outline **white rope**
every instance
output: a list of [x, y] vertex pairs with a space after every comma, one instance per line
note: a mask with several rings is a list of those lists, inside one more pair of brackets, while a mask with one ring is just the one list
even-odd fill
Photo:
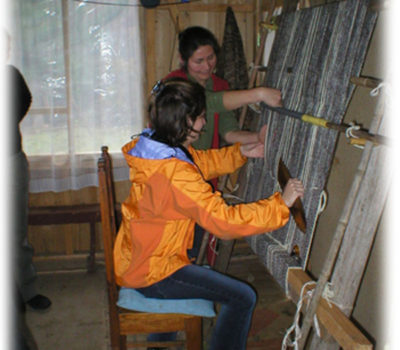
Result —
[[314, 314], [313, 320], [314, 324], [314, 328], [316, 333], [319, 338], [321, 338], [321, 333], [319, 325], [318, 319], [316, 314]]
[[361, 127], [353, 122], [351, 122], [346, 130], [345, 134], [347, 138], [358, 138], [357, 136], [353, 134], [354, 129], [355, 130], [359, 130], [360, 128]]
[[[325, 210], [327, 201], [327, 193], [324, 189], [321, 193], [320, 198], [319, 205], [317, 210], [317, 214], [318, 216]], [[315, 226], [315, 221], [314, 224]]]
[[[298, 341], [301, 337], [301, 328], [299, 322], [300, 316], [304, 301], [308, 300], [307, 301], [307, 305], [311, 298], [315, 289], [316, 283], [315, 281], [307, 281], [302, 287], [297, 305], [296, 312], [294, 317], [294, 321], [291, 327], [287, 329], [284, 337], [282, 343], [281, 350], [286, 350], [289, 346], [297, 350], [298, 350]], [[323, 298], [327, 301], [328, 305], [332, 308], [332, 304], [334, 304], [331, 299], [333, 298], [334, 294], [331, 283], [327, 283], [324, 289]], [[313, 317], [315, 331], [318, 337], [322, 337], [321, 336], [320, 328], [318, 318], [315, 313]], [[309, 290], [305, 294], [305, 288], [311, 285], [314, 285], [314, 288]], [[294, 331], [294, 340], [289, 339]]]
[[[297, 343], [301, 336], [301, 330], [299, 325], [299, 321], [304, 300], [310, 298], [313, 290], [308, 291], [304, 296], [306, 287], [312, 284], [316, 285], [316, 282], [310, 281], [305, 283], [302, 287], [297, 305], [297, 307], [292, 326], [287, 330], [283, 339], [282, 344], [281, 350], [285, 350], [289, 347], [294, 347], [295, 350], [298, 350], [298, 343]], [[294, 331], [294, 340], [289, 339]]]
[[[325, 210], [327, 202], [327, 197], [328, 197], [327, 193], [325, 190], [321, 191], [318, 206], [316, 213], [311, 231], [311, 240], [313, 239], [318, 219], [321, 213]], [[302, 266], [307, 266], [308, 258], [309, 260], [310, 249], [308, 249], [304, 260], [305, 262], [306, 263]]]
[[371, 89], [370, 96], [374, 97], [378, 95], [380, 93], [380, 89], [381, 91], [386, 85], [385, 83], [381, 82], [377, 87], [372, 90]]
[[[348, 140], [353, 139], [358, 139], [360, 138], [352, 133], [356, 130], [360, 130], [360, 125], [356, 125], [353, 121], [346, 130], [345, 135]], [[386, 93], [384, 94], [388, 95], [388, 84], [383, 82], [381, 82], [378, 86], [370, 91], [370, 96], [374, 97], [379, 95], [382, 89]], [[355, 143], [352, 144], [355, 148], [364, 149], [364, 145]]]
[[339, 309], [346, 314], [347, 314], [353, 309], [351, 305], [347, 307], [342, 304], [338, 303], [337, 301], [333, 301], [333, 300], [335, 296], [335, 292], [334, 292], [332, 283], [328, 282], [325, 287], [324, 289], [323, 296], [324, 298], [327, 302], [330, 308], [332, 308], [332, 305], [334, 305]]
[[[346, 130], [345, 135], [348, 140], [352, 139], [350, 138], [356, 139], [360, 138], [359, 137], [353, 134], [354, 129], [355, 130], [359, 130], [360, 129], [360, 125], [358, 125], [353, 122], [351, 122]], [[354, 144], [353, 145], [353, 146], [360, 149], [364, 149], [364, 145]]]

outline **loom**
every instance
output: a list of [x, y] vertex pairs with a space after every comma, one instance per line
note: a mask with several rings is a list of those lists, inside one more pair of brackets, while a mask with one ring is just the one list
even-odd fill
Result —
[[[284, 107], [291, 110], [304, 111], [311, 115], [321, 116], [333, 123], [341, 123], [354, 89], [350, 79], [360, 74], [377, 16], [374, 12], [368, 10], [369, 0], [347, 0], [284, 14], [281, 16], [270, 58], [264, 85], [282, 90]], [[305, 268], [321, 203], [321, 199], [330, 170], [339, 132], [322, 128], [289, 118], [262, 107], [261, 117], [251, 126], [257, 131], [262, 124], [269, 125], [266, 143], [265, 160], [250, 160], [239, 174], [237, 196], [248, 202], [267, 197], [276, 191], [280, 191], [277, 175], [279, 160], [283, 160], [293, 177], [298, 177], [303, 181], [306, 191], [303, 201], [307, 223], [307, 228], [305, 234], [297, 228], [293, 219], [283, 228], [273, 232], [247, 238], [248, 243], [283, 289], [286, 289], [286, 277], [289, 267], [298, 267]]]

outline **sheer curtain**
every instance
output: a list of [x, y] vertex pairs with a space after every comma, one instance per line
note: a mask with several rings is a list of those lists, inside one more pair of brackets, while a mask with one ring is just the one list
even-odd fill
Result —
[[33, 96], [33, 103], [21, 126], [24, 150], [28, 156], [31, 176], [30, 191], [34, 192], [74, 190], [97, 185], [97, 161], [102, 145], [107, 145], [113, 157], [115, 181], [127, 179], [129, 174], [120, 150], [132, 135], [140, 132], [143, 125], [143, 70], [138, 7], [128, 7], [87, 3], [68, 0], [13, 0], [11, 9], [14, 20], [11, 31], [12, 43], [11, 63], [20, 69], [25, 78]]

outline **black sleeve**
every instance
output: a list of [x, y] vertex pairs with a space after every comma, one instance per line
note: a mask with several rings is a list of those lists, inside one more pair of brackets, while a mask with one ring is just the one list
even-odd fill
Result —
[[27, 112], [31, 104], [32, 100], [32, 96], [30, 91], [22, 75], [18, 69], [8, 64], [8, 84], [11, 88], [10, 95], [10, 105], [9, 105], [12, 114], [15, 119], [13, 122], [19, 123], [23, 119]]

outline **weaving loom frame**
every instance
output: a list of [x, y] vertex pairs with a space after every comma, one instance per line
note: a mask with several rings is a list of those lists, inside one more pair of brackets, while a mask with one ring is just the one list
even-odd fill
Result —
[[[359, 75], [364, 61], [369, 42], [376, 20], [376, 14], [368, 11], [369, 1], [349, 0], [294, 12], [282, 15], [270, 58], [270, 64], [264, 85], [278, 88], [282, 91], [285, 107], [325, 118], [332, 122], [341, 123], [354, 88], [350, 83], [350, 77]], [[248, 165], [240, 174], [238, 195], [248, 202], [262, 198], [280, 190], [277, 179], [278, 162], [281, 157], [293, 175], [302, 179], [306, 188], [304, 203], [308, 224], [306, 235], [297, 229], [293, 220], [281, 229], [265, 235], [250, 237], [248, 241], [253, 250], [260, 256], [264, 264], [281, 286], [286, 289], [286, 271], [291, 266], [305, 268], [313, 237], [314, 225], [318, 217], [318, 199], [326, 184], [338, 136], [337, 132], [308, 125], [292, 119], [276, 115], [264, 108], [255, 129], [264, 124], [269, 125], [266, 143], [266, 160], [251, 160]], [[249, 183], [251, 178], [258, 178], [261, 185], [252, 187]], [[299, 256], [293, 253], [295, 246], [300, 251]], [[324, 75], [317, 70], [321, 67], [325, 67]], [[314, 173], [318, 170], [318, 177], [312, 176], [311, 167]], [[304, 59], [306, 49], [312, 53]], [[323, 160], [316, 166], [314, 159]], [[305, 38], [298, 36], [302, 33], [306, 33]], [[321, 28], [317, 31], [317, 24], [322, 24]], [[285, 55], [282, 60], [281, 56], [283, 51]]]

